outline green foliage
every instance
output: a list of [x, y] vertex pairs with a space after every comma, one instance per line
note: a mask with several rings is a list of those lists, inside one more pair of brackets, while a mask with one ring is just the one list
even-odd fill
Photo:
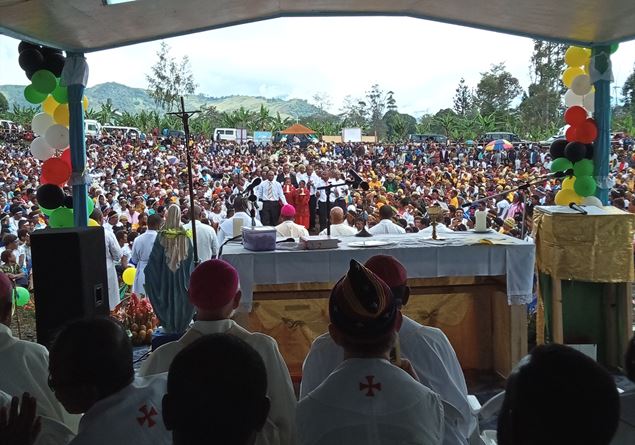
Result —
[[504, 63], [500, 63], [491, 66], [489, 71], [481, 74], [481, 79], [477, 85], [476, 94], [476, 103], [481, 113], [486, 114], [497, 113], [502, 115], [509, 111], [512, 101], [522, 93], [522, 89], [518, 80], [507, 71]]
[[184, 56], [179, 63], [171, 54], [170, 56], [171, 49], [165, 42], [161, 42], [160, 48], [157, 54], [158, 60], [151, 68], [151, 73], [146, 75], [149, 93], [157, 105], [166, 110], [171, 111], [177, 103], [180, 96], [194, 93], [196, 88], [188, 56]]
[[14, 104], [11, 110], [2, 114], [9, 120], [13, 121], [26, 127], [30, 127], [33, 118], [35, 114], [39, 112], [39, 107], [27, 106], [22, 107], [18, 105]]
[[466, 83], [465, 79], [462, 76], [455, 91], [455, 94], [453, 100], [454, 106], [454, 110], [457, 115], [464, 117], [471, 114], [474, 110], [474, 98], [472, 93]]
[[3, 114], [7, 112], [9, 108], [9, 104], [7, 99], [5, 95], [1, 93], [0, 94], [0, 113]]
[[405, 140], [408, 134], [416, 133], [417, 129], [417, 122], [415, 118], [407, 114], [398, 113], [396, 110], [390, 110], [384, 115], [383, 120], [387, 129], [387, 140], [396, 142]]
[[634, 64], [633, 72], [629, 75], [624, 84], [622, 90], [622, 95], [624, 99], [623, 107], [626, 113], [630, 114], [631, 116], [635, 116], [635, 66]]

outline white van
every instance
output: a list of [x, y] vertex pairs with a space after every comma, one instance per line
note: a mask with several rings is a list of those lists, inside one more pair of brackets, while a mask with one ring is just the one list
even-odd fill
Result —
[[8, 120], [0, 120], [0, 133], [5, 133], [7, 134], [17, 132], [17, 124], [15, 124], [15, 122]]
[[112, 136], [116, 136], [118, 132], [126, 137], [132, 139], [137, 139], [140, 134], [140, 130], [135, 127], [131, 127], [108, 125], [104, 125], [100, 128], [102, 129]]
[[94, 137], [98, 137], [100, 135], [101, 131], [101, 124], [96, 120], [89, 119], [85, 119], [84, 121], [85, 127], [84, 129], [85, 135]]
[[216, 128], [214, 131], [214, 140], [216, 141], [220, 140], [237, 141], [237, 129], [233, 128]]

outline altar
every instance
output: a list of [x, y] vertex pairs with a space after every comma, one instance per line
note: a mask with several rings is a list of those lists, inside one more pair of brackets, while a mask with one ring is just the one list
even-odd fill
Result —
[[[263, 332], [276, 338], [292, 375], [300, 378], [302, 362], [313, 339], [327, 330], [328, 322], [327, 300], [331, 287], [347, 271], [350, 258], [363, 262], [377, 254], [393, 255], [407, 268], [412, 293], [404, 314], [422, 323], [441, 328], [454, 346], [461, 364], [465, 370], [491, 370], [504, 377], [508, 375], [514, 364], [527, 352], [527, 327], [526, 306], [533, 298], [535, 249], [534, 244], [496, 233], [452, 232], [441, 236], [445, 239], [433, 240], [416, 234], [376, 236], [372, 238], [343, 237], [337, 249], [315, 250], [277, 250], [273, 252], [255, 252], [246, 250], [238, 243], [225, 245], [222, 258], [235, 266], [239, 273], [242, 296], [242, 313], [237, 319], [251, 330]], [[351, 244], [372, 240], [377, 246], [359, 247]]]

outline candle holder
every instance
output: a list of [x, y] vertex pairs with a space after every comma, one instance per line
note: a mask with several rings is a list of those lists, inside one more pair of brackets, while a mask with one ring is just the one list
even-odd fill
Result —
[[438, 223], [442, 218], [444, 213], [444, 209], [439, 206], [432, 206], [427, 209], [428, 217], [429, 215], [430, 219], [432, 227], [432, 240], [439, 240], [443, 238], [438, 238], [437, 234], [436, 227]]

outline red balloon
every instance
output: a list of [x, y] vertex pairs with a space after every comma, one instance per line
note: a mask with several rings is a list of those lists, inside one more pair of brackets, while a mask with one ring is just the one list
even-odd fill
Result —
[[598, 130], [595, 122], [591, 117], [584, 122], [576, 128], [576, 136], [578, 141], [587, 144], [594, 142], [597, 137]]
[[64, 160], [69, 166], [72, 170], [72, 164], [71, 157], [70, 148], [67, 148], [63, 150], [60, 156], [60, 159]]
[[46, 178], [49, 183], [60, 185], [65, 183], [70, 177], [72, 172], [71, 168], [65, 161], [58, 157], [56, 158], [51, 158], [44, 162], [42, 166], [42, 177]]
[[564, 118], [566, 123], [572, 126], [576, 126], [580, 124], [584, 123], [587, 118], [587, 112], [583, 107], [579, 106], [572, 106], [565, 111]]
[[572, 126], [570, 126], [566, 131], [565, 136], [567, 141], [572, 142], [577, 141], [577, 131], [576, 127]]

